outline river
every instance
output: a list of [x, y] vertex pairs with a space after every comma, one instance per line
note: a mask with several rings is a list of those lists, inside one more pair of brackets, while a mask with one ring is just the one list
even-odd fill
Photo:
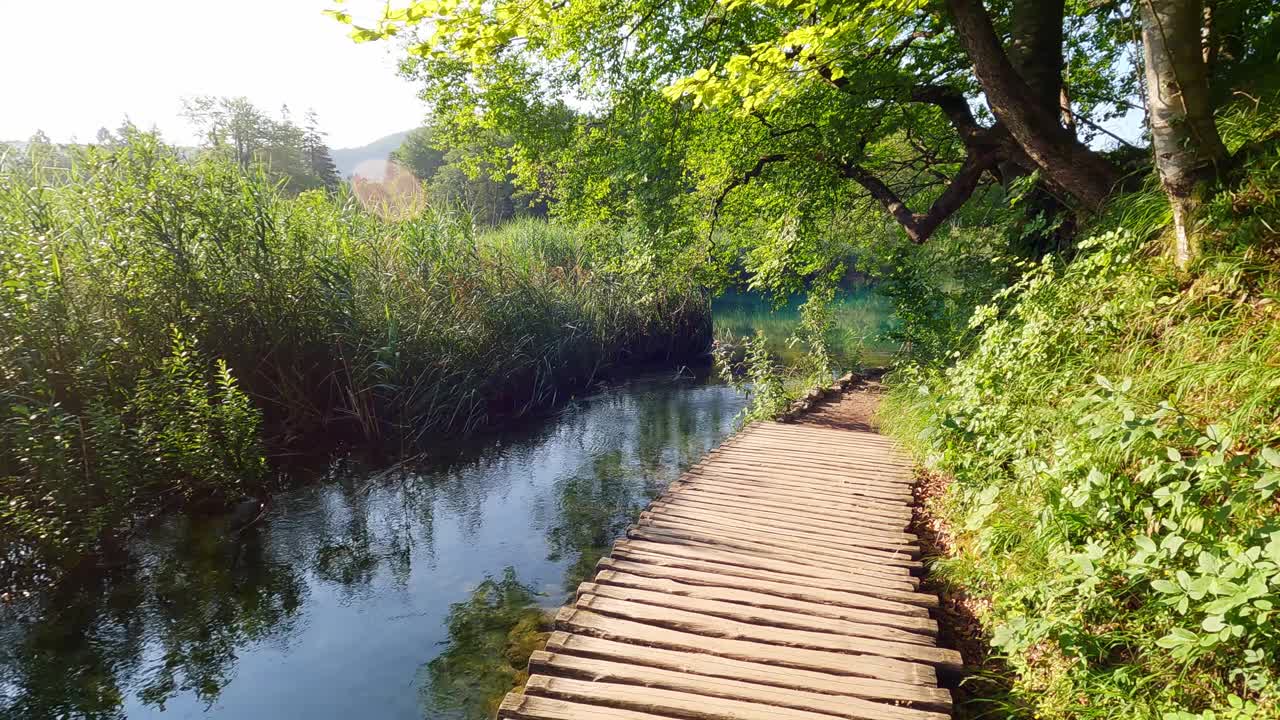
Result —
[[[350, 459], [335, 461], [321, 479], [275, 497], [264, 519], [238, 535], [228, 532], [225, 520], [175, 517], [147, 532], [133, 545], [130, 565], [56, 594], [0, 607], [0, 718], [84, 717], [277, 719], [283, 717], [471, 720], [485, 717], [519, 676], [509, 658], [534, 641], [542, 611], [560, 607], [642, 508], [686, 467], [729, 436], [747, 399], [725, 385], [674, 371], [625, 381], [571, 402], [552, 417], [420, 459], [371, 470]], [[792, 323], [795, 318], [737, 300], [716, 310], [738, 324]]]

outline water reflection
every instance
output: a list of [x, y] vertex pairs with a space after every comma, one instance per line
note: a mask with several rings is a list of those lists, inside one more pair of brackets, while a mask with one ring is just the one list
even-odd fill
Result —
[[543, 610], [559, 606], [653, 495], [728, 433], [743, 400], [724, 386], [663, 379], [634, 382], [576, 403], [552, 420], [454, 452], [448, 462], [408, 463], [374, 473], [351, 462], [335, 463], [326, 480], [276, 499], [265, 521], [235, 537], [218, 520], [174, 520], [134, 544], [131, 563], [59, 594], [0, 609], [0, 718], [138, 717], [483, 718], [520, 675], [542, 626]]

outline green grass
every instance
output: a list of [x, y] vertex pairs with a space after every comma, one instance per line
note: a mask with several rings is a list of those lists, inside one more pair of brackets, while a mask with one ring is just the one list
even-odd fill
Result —
[[1238, 229], [1276, 210], [1274, 193], [1249, 208], [1217, 206], [1210, 220], [1216, 240], [1191, 273], [1181, 273], [1165, 259], [1160, 200], [1154, 188], [1119, 201], [1075, 262], [1067, 266], [1049, 260], [975, 315], [977, 339], [944, 370], [900, 369], [881, 415], [885, 428], [912, 448], [920, 460], [956, 479], [935, 508], [955, 531], [955, 555], [940, 560], [934, 571], [944, 581], [991, 601], [981, 620], [997, 653], [1008, 657], [1013, 693], [995, 708], [995, 715], [1052, 718], [1280, 718], [1280, 504], [1280, 260], [1275, 253], [1277, 236], [1259, 227], [1245, 235]]
[[[1, 589], [21, 577], [45, 577], [85, 554], [107, 554], [135, 523], [166, 507], [225, 503], [268, 482], [263, 453], [315, 453], [342, 441], [412, 445], [435, 436], [464, 434], [551, 406], [611, 368], [702, 353], [710, 340], [708, 299], [690, 279], [639, 257], [624, 239], [598, 234], [589, 238], [544, 222], [523, 222], [482, 234], [450, 214], [429, 211], [404, 220], [384, 220], [349, 197], [315, 191], [289, 198], [267, 180], [215, 159], [189, 161], [149, 136], [139, 135], [117, 152], [91, 150], [69, 170], [23, 169], [15, 162], [0, 175], [0, 481]], [[628, 263], [653, 268], [647, 273], [624, 272]]]

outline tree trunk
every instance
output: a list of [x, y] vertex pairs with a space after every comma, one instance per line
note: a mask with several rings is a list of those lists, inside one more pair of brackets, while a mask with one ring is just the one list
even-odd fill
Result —
[[1148, 97], [1147, 101], [1157, 169], [1172, 206], [1175, 230], [1175, 257], [1180, 267], [1186, 267], [1197, 252], [1196, 223], [1198, 211], [1209, 185], [1226, 164], [1227, 153], [1216, 127], [1209, 88], [1209, 74], [1202, 45], [1204, 11], [1199, 0], [1139, 0]]
[[[982, 0], [947, 0], [959, 38], [969, 57], [993, 112], [1027, 154], [1054, 184], [1066, 190], [1087, 208], [1097, 209], [1108, 196], [1117, 178], [1116, 170], [1107, 160], [1091, 150], [1060, 124], [1059, 92], [1061, 67], [1061, 0], [1042, 5], [1039, 18], [1029, 12], [1034, 3], [1024, 0], [1016, 3], [1014, 31], [1023, 34], [1013, 42], [1015, 47], [1035, 47], [1037, 58], [1026, 57], [1027, 65], [1024, 69], [1030, 82], [1019, 74], [996, 34]], [[1025, 51], [1016, 50], [1020, 60]], [[1045, 80], [1053, 72], [1055, 80]], [[1056, 25], [1056, 31], [1043, 25]]]

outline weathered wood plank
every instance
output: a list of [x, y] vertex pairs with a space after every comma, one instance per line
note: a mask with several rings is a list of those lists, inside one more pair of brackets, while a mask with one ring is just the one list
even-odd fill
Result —
[[506, 696], [499, 708], [498, 715], [499, 720], [671, 720], [670, 715], [662, 716], [622, 709], [601, 706], [594, 704], [569, 702], [553, 698], [540, 697], [513, 692]]
[[745, 577], [754, 577], [764, 573], [773, 579], [788, 579], [808, 587], [832, 589], [923, 607], [938, 607], [937, 597], [930, 594], [916, 592], [906, 587], [889, 587], [879, 578], [870, 578], [844, 573], [836, 573], [734, 553], [715, 548], [655, 542], [629, 538], [615, 543], [615, 551], [626, 552], [630, 551], [645, 554], [648, 561], [649, 556], [663, 556], [670, 562], [681, 561], [700, 563], [699, 567], [717, 566], [717, 571]]
[[673, 494], [688, 494], [692, 496], [714, 496], [722, 500], [731, 500], [747, 506], [767, 509], [771, 507], [784, 508], [793, 512], [800, 512], [831, 520], [845, 519], [851, 524], [902, 532], [910, 521], [910, 510], [904, 505], [901, 510], [879, 507], [874, 505], [823, 503], [778, 497], [763, 490], [747, 488], [728, 488], [699, 483], [695, 476], [689, 480], [683, 480], [672, 484], [666, 492]]
[[875, 487], [896, 491], [910, 488], [914, 480], [910, 472], [891, 462], [880, 463], [868, 462], [860, 464], [841, 462], [826, 463], [811, 460], [812, 453], [797, 452], [735, 446], [723, 447], [711, 451], [701, 462], [708, 465], [731, 463], [781, 476], [805, 479], [814, 478], [837, 480], [858, 480]]
[[823, 502], [857, 503], [861, 505], [883, 506], [898, 510], [910, 505], [911, 497], [909, 492], [893, 493], [885, 491], [874, 491], [865, 487], [852, 489], [848, 492], [838, 492], [822, 485], [828, 480], [810, 480], [804, 483], [789, 483], [782, 477], [755, 470], [747, 471], [734, 469], [727, 465], [710, 465], [691, 471], [686, 475], [703, 480], [712, 480], [719, 483], [761, 489], [779, 497], [794, 497]]
[[697, 695], [658, 688], [600, 682], [589, 682], [568, 678], [538, 676], [531, 679], [526, 689], [527, 695], [551, 697], [568, 701], [591, 702], [641, 712], [685, 718], [689, 720], [831, 720], [840, 716], [702, 695]]
[[937, 673], [931, 665], [869, 656], [856, 656], [867, 661], [855, 661], [853, 656], [843, 653], [694, 634], [616, 617], [605, 616], [576, 606], [565, 606], [556, 617], [556, 629], [619, 642], [626, 642], [694, 653], [705, 653], [744, 661], [830, 673], [836, 675], [855, 676], [911, 685], [936, 686]]
[[[939, 713], [893, 706], [852, 697], [764, 685], [739, 679], [693, 674], [652, 667], [639, 667], [634, 664], [539, 650], [530, 657], [530, 669], [547, 675], [636, 687], [659, 711], [683, 710], [701, 702], [708, 717], [726, 717], [717, 713], [728, 710], [730, 718], [787, 718], [786, 709], [804, 711], [806, 718], [817, 712], [821, 718], [831, 716], [856, 720], [945, 720], [946, 716]], [[689, 701], [672, 706], [670, 696], [653, 696], [648, 689], [682, 693], [693, 696]], [[714, 701], [707, 708], [705, 698], [734, 701], [732, 705], [725, 707]], [[617, 703], [623, 707], [646, 707], [640, 704], [624, 701]], [[622, 694], [615, 693], [599, 699], [607, 701]], [[582, 688], [597, 699], [593, 692], [599, 688]], [[756, 715], [743, 715], [747, 708]], [[536, 687], [533, 692], [541, 693], [544, 688]], [[636, 697], [633, 691], [627, 698]]]
[[915, 543], [918, 539], [915, 535], [901, 530], [855, 525], [843, 521], [812, 516], [778, 507], [762, 508], [724, 499], [670, 493], [655, 500], [655, 506], [660, 504], [702, 512], [714, 512], [735, 517], [772, 519], [792, 527], [802, 527], [825, 533], [844, 532], [852, 537], [871, 538], [898, 543], [905, 539], [909, 543]]
[[859, 665], [875, 665], [887, 673], [884, 677], [902, 681], [907, 669], [903, 665], [920, 663], [957, 670], [963, 665], [956, 651], [921, 645], [759, 625], [693, 612], [604, 597], [597, 595], [584, 594], [579, 596], [575, 606], [598, 614], [667, 628], [683, 632], [730, 640], [744, 640], [771, 645], [844, 653], [857, 656]]
[[859, 532], [856, 528], [827, 526], [794, 522], [771, 514], [747, 512], [741, 509], [723, 510], [707, 507], [692, 508], [688, 505], [664, 498], [656, 501], [651, 505], [651, 512], [665, 516], [685, 518], [728, 527], [740, 528], [749, 526], [794, 537], [825, 541], [837, 547], [854, 547], [878, 550], [895, 554], [905, 553], [916, 558], [920, 554], [914, 534], [901, 533], [894, 539], [881, 535]]
[[844, 590], [835, 590], [806, 584], [809, 578], [751, 571], [745, 576], [735, 573], [733, 568], [706, 563], [692, 562], [620, 550], [611, 557], [602, 559], [597, 566], [603, 571], [614, 570], [620, 573], [657, 580], [670, 580], [698, 588], [705, 588], [708, 598], [720, 593], [746, 592], [774, 598], [780, 602], [790, 600], [826, 607], [833, 616], [852, 617], [860, 610], [866, 611], [880, 623], [910, 629], [930, 629], [937, 626], [923, 607]]
[[795, 574], [854, 579], [866, 583], [875, 583], [881, 587], [912, 591], [918, 586], [919, 580], [907, 574], [907, 570], [850, 560], [846, 561], [808, 554], [803, 554], [748, 541], [727, 541], [689, 531], [661, 529], [648, 526], [631, 526], [627, 532], [628, 538], [666, 544], [666, 552], [675, 552], [670, 548], [697, 549], [720, 553], [723, 558], [731, 553], [739, 561], [762, 567], [770, 567]]
[[678, 588], [670, 592], [635, 587], [636, 583], [617, 585], [604, 572], [593, 582], [581, 583], [577, 595], [591, 595], [693, 612], [763, 626], [828, 633], [918, 645], [928, 645], [934, 643], [932, 637], [892, 627], [834, 618], [808, 615], [791, 611], [723, 600], [692, 597]]
[[876, 551], [863, 548], [838, 547], [831, 543], [787, 536], [756, 527], [736, 528], [727, 528], [659, 513], [643, 512], [638, 520], [637, 525], [663, 530], [694, 533], [703, 538], [716, 538], [717, 542], [722, 540], [731, 546], [734, 541], [743, 541], [787, 551], [874, 566], [878, 564], [887, 568], [901, 568], [907, 571], [922, 568], [922, 562], [911, 558], [909, 554], [901, 551]]
[[740, 680], [767, 686], [796, 689], [830, 695], [841, 695], [892, 703], [909, 703], [912, 707], [947, 712], [951, 706], [950, 692], [933, 687], [895, 683], [873, 678], [864, 678], [733, 659], [702, 652], [691, 653], [641, 645], [627, 644], [584, 635], [555, 632], [549, 637], [546, 647], [549, 652], [628, 663], [643, 667], [654, 667], [683, 673]]

